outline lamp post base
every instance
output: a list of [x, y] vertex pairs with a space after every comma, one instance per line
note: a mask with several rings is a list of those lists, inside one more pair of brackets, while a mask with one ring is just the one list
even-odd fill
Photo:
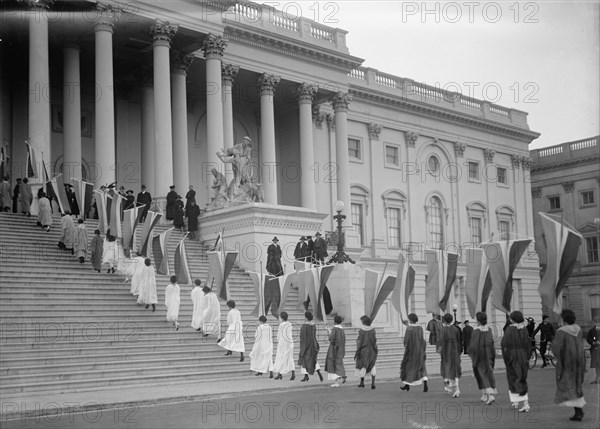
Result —
[[329, 259], [328, 264], [333, 263], [342, 263], [349, 262], [355, 265], [355, 261], [342, 250], [339, 250]]

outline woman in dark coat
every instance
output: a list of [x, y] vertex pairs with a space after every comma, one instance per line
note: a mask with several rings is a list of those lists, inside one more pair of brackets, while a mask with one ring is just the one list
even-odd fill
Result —
[[595, 380], [590, 383], [593, 384], [600, 384], [600, 316], [596, 316], [594, 319], [595, 325], [588, 332], [586, 336], [586, 340], [590, 345], [590, 349], [591, 359], [590, 368], [595, 368]]
[[100, 230], [96, 229], [94, 233], [95, 234], [92, 240], [91, 245], [91, 262], [94, 270], [100, 273], [102, 268], [103, 246], [103, 240], [100, 236]]
[[444, 381], [445, 390], [454, 397], [459, 397], [460, 393], [459, 384], [459, 380], [462, 374], [461, 367], [461, 359], [462, 349], [461, 332], [459, 328], [452, 324], [453, 318], [451, 314], [444, 314], [443, 319], [443, 325], [439, 333], [437, 341], [437, 350], [441, 357], [441, 375]]
[[188, 221], [188, 230], [190, 233], [190, 239], [196, 239], [196, 233], [198, 229], [198, 217], [200, 214], [200, 208], [196, 205], [195, 201], [189, 201], [189, 207], [187, 211]]
[[186, 194], [185, 199], [186, 197], [185, 210], [185, 217], [190, 217], [190, 213], [189, 211], [191, 206], [191, 202], [196, 203], [195, 197], [196, 193], [192, 185], [189, 185], [189, 190]]
[[309, 374], [312, 375], [316, 371], [322, 383], [323, 377], [320, 371], [320, 367], [317, 361], [317, 357], [319, 350], [319, 345], [316, 332], [317, 332], [316, 326], [311, 312], [307, 311], [305, 314], [305, 323], [302, 325], [300, 333], [300, 349], [298, 361], [298, 365], [301, 366], [301, 374], [304, 374], [304, 378], [300, 381], [304, 382], [309, 380]]
[[493, 372], [495, 364], [495, 351], [493, 335], [487, 324], [487, 315], [483, 312], [476, 312], [476, 318], [478, 325], [474, 328], [471, 340], [469, 344], [467, 352], [472, 360], [473, 372], [479, 388], [482, 392], [481, 401], [486, 403], [486, 405], [492, 404], [495, 400], [494, 396], [497, 392]]
[[[513, 311], [510, 315], [509, 319], [511, 323], [505, 331], [501, 341], [502, 353], [506, 368], [510, 400], [514, 408], [518, 408], [519, 412], [529, 412], [530, 408], [528, 401], [528, 390], [527, 379], [529, 359], [528, 360], [531, 345], [527, 329], [527, 325], [521, 312], [519, 311]], [[519, 408], [519, 402], [523, 402], [523, 405]]]
[[586, 369], [585, 352], [584, 352], [582, 331], [579, 325], [575, 324], [575, 315], [572, 310], [564, 309], [561, 314], [562, 319], [565, 325], [558, 329], [552, 343], [552, 350], [556, 360], [556, 370], [555, 370], [557, 390], [555, 396], [555, 402], [561, 406], [574, 407], [575, 414], [569, 419], [573, 421], [581, 421], [584, 415], [582, 407], [586, 404], [583, 394], [582, 387]]
[[184, 216], [184, 205], [180, 195], [178, 195], [177, 198], [175, 205], [174, 222], [174, 227], [180, 229], [183, 233], [183, 230], [185, 225]]
[[169, 220], [174, 220], [175, 216], [176, 210], [177, 193], [175, 190], [175, 186], [172, 185], [166, 197], [166, 219]]
[[346, 379], [346, 374], [343, 360], [345, 355], [345, 350], [346, 338], [345, 333], [341, 325], [342, 321], [342, 317], [337, 314], [334, 318], [335, 324], [329, 335], [329, 342], [330, 344], [327, 353], [325, 367], [325, 371], [328, 372], [328, 380], [335, 380], [335, 383], [330, 386], [333, 387], [339, 387], [339, 381], [343, 379], [342, 383], [345, 383]]
[[372, 379], [371, 389], [375, 389], [376, 368], [375, 364], [377, 359], [378, 351], [376, 336], [374, 328], [371, 325], [372, 321], [368, 316], [364, 315], [360, 319], [362, 323], [357, 340], [357, 350], [354, 357], [356, 371], [356, 375], [360, 377], [360, 383], [358, 387], [364, 388], [364, 379], [366, 375], [370, 374]]
[[401, 390], [409, 391], [411, 386], [424, 385], [423, 391], [428, 392], [426, 365], [425, 363], [426, 359], [426, 344], [422, 327], [417, 325], [418, 317], [415, 313], [408, 314], [409, 323], [404, 336], [404, 354], [400, 371], [400, 377], [403, 384]]

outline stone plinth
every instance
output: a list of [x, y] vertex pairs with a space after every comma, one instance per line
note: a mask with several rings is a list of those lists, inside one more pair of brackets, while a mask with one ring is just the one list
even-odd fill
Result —
[[277, 235], [282, 251], [282, 264], [285, 271], [293, 270], [293, 253], [300, 236], [308, 234], [314, 235], [318, 231], [323, 232], [323, 221], [328, 215], [299, 207], [265, 204], [267, 203], [249, 203], [238, 206], [220, 209], [205, 213], [199, 219], [199, 230], [200, 240], [212, 247], [219, 233], [223, 232], [223, 239], [228, 250], [239, 250], [238, 262], [241, 267], [249, 270], [266, 272], [267, 248], [272, 242], [273, 237]]

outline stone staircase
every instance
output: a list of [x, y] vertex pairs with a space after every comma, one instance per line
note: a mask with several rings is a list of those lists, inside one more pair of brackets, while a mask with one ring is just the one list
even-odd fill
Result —
[[[36, 226], [36, 219], [14, 214], [0, 213], [0, 394], [4, 397], [43, 393], [84, 391], [125, 387], [214, 381], [225, 378], [245, 377], [249, 375], [249, 358], [241, 364], [237, 356], [225, 357], [222, 349], [216, 346], [214, 335], [204, 338], [190, 326], [192, 312], [191, 285], [181, 285], [180, 330], [176, 331], [165, 319], [164, 292], [169, 280], [167, 276], [157, 275], [158, 304], [155, 312], [138, 305], [122, 275], [94, 272], [88, 259], [83, 265], [73, 256], [56, 248], [59, 237], [59, 217], [54, 217], [54, 225], [48, 233]], [[249, 275], [236, 265], [228, 279], [229, 291], [242, 315], [247, 354], [251, 349], [258, 320], [250, 314], [256, 303]], [[399, 334], [378, 333], [379, 355], [377, 367], [399, 367], [402, 354], [402, 343]], [[205, 249], [198, 241], [185, 240], [192, 277], [204, 280], [208, 269]], [[303, 312], [298, 310], [298, 290], [292, 290], [285, 309], [290, 315], [296, 341], [303, 321]], [[347, 327], [347, 371], [351, 374], [353, 369], [354, 341], [357, 336], [357, 328]], [[323, 367], [328, 343], [325, 325], [319, 325], [320, 362]], [[174, 249], [183, 235], [174, 231], [168, 244], [170, 266], [172, 270]], [[227, 306], [221, 300], [222, 330], [226, 329]], [[98, 223], [89, 219], [86, 223], [90, 240]], [[278, 323], [271, 315], [269, 321], [275, 334]], [[167, 227], [157, 227], [156, 232], [163, 231]]]

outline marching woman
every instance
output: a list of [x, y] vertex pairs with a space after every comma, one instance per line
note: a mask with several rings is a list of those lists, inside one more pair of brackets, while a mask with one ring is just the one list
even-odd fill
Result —
[[453, 318], [451, 314], [444, 314], [443, 319], [443, 325], [437, 340], [437, 349], [441, 356], [441, 374], [444, 381], [445, 390], [454, 397], [459, 397], [460, 393], [459, 384], [459, 380], [462, 374], [461, 367], [462, 342], [460, 329], [452, 324]]
[[286, 374], [291, 371], [292, 374], [290, 380], [292, 382], [295, 378], [294, 347], [292, 324], [288, 320], [288, 313], [283, 310], [280, 314], [280, 318], [281, 322], [278, 328], [277, 335], [277, 352], [273, 371], [279, 374], [274, 378], [277, 380], [281, 380], [284, 374]]
[[477, 325], [474, 329], [468, 348], [467, 352], [472, 360], [473, 372], [479, 388], [482, 393], [481, 401], [486, 403], [486, 405], [493, 403], [495, 399], [494, 395], [497, 394], [495, 379], [493, 373], [495, 361], [495, 351], [493, 335], [487, 324], [487, 315], [483, 312], [476, 312]]
[[245, 347], [243, 333], [243, 328], [240, 311], [236, 307], [235, 301], [231, 300], [227, 301], [227, 305], [230, 309], [227, 316], [227, 322], [228, 326], [224, 338], [218, 342], [218, 346], [226, 349], [228, 351], [224, 354], [229, 357], [235, 351], [240, 353], [240, 362], [244, 362], [244, 357]]
[[328, 380], [336, 380], [330, 387], [339, 387], [340, 379], [344, 384], [346, 381], [346, 374], [343, 360], [345, 356], [345, 350], [346, 338], [345, 333], [341, 325], [343, 318], [337, 314], [334, 318], [334, 326], [329, 334], [329, 342], [330, 344], [327, 353], [325, 367], [325, 371], [328, 372]]
[[271, 326], [267, 323], [267, 319], [263, 314], [259, 318], [259, 325], [256, 330], [255, 335], [255, 342], [249, 356], [251, 360], [250, 369], [256, 372], [256, 376], [262, 375], [269, 370], [270, 374], [269, 378], [273, 378], [273, 358], [272, 360], [273, 350], [272, 331]]
[[377, 359], [378, 351], [376, 336], [374, 328], [371, 326], [372, 320], [364, 314], [360, 319], [362, 323], [357, 340], [357, 350], [354, 357], [356, 370], [356, 375], [360, 377], [360, 383], [357, 387], [364, 388], [364, 380], [365, 376], [370, 374], [372, 380], [371, 389], [375, 389], [376, 368], [375, 364]]
[[[502, 353], [506, 368], [510, 400], [513, 407], [518, 409], [519, 412], [529, 412], [530, 408], [528, 400], [528, 390], [527, 379], [529, 359], [528, 360], [531, 345], [527, 329], [527, 324], [524, 320], [523, 314], [519, 311], [514, 311], [509, 316], [510, 324], [505, 331], [501, 341]], [[522, 402], [522, 406], [518, 406]]]
[[424, 385], [423, 389], [424, 393], [428, 391], [426, 365], [426, 344], [422, 327], [417, 324], [418, 318], [417, 314], [412, 313], [408, 315], [409, 323], [404, 336], [404, 356], [401, 364], [400, 377], [403, 384], [401, 390], [409, 391], [411, 386]]

